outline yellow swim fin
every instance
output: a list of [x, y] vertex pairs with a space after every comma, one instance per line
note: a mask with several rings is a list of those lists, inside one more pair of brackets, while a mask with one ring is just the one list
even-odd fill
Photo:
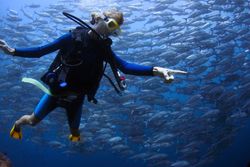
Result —
[[70, 136], [69, 134], [69, 138], [72, 142], [76, 142], [80, 141], [80, 135], [76, 136], [71, 134]]
[[22, 139], [22, 134], [21, 129], [17, 129], [15, 125], [14, 125], [11, 130], [10, 132], [10, 136], [15, 139], [19, 140]]

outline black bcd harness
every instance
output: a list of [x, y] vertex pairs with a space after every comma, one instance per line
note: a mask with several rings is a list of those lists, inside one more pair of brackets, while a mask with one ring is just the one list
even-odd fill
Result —
[[[73, 48], [66, 53], [61, 49], [52, 63], [47, 73], [44, 74], [40, 79], [49, 86], [53, 94], [59, 94], [67, 88], [66, 78], [69, 70], [79, 67], [84, 62], [84, 56], [89, 56], [84, 54], [86, 50], [88, 45], [86, 40], [86, 36], [88, 29], [82, 27], [78, 27], [71, 31], [73, 42]], [[106, 61], [100, 74], [96, 81], [96, 85], [94, 85], [92, 89], [87, 93], [88, 101], [92, 102], [96, 104], [97, 100], [95, 99], [95, 95], [99, 87], [100, 80], [104, 75], [109, 81], [119, 95], [121, 95], [121, 92], [126, 88], [125, 77], [121, 76], [117, 68], [115, 60], [112, 53], [111, 47], [112, 41], [109, 37], [105, 39], [101, 39], [99, 42], [104, 51], [104, 53], [108, 61]], [[109, 76], [105, 74], [105, 70], [107, 65], [108, 62], [110, 66], [116, 80], [118, 88]]]

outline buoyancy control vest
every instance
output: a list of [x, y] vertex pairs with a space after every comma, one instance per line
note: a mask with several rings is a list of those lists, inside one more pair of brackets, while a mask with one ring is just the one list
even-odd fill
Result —
[[[52, 93], [58, 95], [62, 94], [66, 94], [69, 92], [73, 92], [77, 94], [86, 94], [89, 101], [96, 103], [95, 95], [98, 89], [100, 81], [103, 75], [107, 77], [114, 87], [118, 93], [126, 87], [125, 83], [124, 78], [120, 76], [115, 63], [111, 48], [112, 40], [109, 38], [105, 40], [98, 40], [93, 44], [88, 33], [89, 30], [83, 27], [78, 27], [75, 29], [71, 30], [72, 40], [72, 45], [66, 48], [61, 48], [58, 53], [48, 70], [41, 78], [44, 83], [48, 85]], [[111, 80], [104, 72], [105, 68], [107, 64], [103, 65], [104, 60], [109, 63], [119, 86], [120, 91]], [[93, 61], [88, 62], [89, 59], [92, 59]], [[94, 51], [99, 50], [98, 53]]]

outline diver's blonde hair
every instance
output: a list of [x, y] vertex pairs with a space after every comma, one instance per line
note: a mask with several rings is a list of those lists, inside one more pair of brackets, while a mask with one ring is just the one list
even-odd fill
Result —
[[103, 15], [107, 17], [109, 17], [115, 19], [117, 23], [121, 26], [123, 23], [124, 22], [123, 13], [119, 11], [116, 9], [110, 9], [108, 10], [103, 12]]

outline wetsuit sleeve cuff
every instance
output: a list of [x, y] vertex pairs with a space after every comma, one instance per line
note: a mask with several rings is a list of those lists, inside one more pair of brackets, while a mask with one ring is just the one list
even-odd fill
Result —
[[151, 68], [150, 72], [152, 73], [149, 75], [154, 76], [155, 76], [154, 73], [154, 67], [153, 66], [149, 68]]
[[21, 56], [22, 55], [20, 51], [19, 53], [19, 50], [16, 48], [15, 47], [13, 54], [12, 52], [12, 56]]
[[13, 56], [16, 56], [16, 50], [15, 47], [13, 52], [11, 52], [12, 57]]

